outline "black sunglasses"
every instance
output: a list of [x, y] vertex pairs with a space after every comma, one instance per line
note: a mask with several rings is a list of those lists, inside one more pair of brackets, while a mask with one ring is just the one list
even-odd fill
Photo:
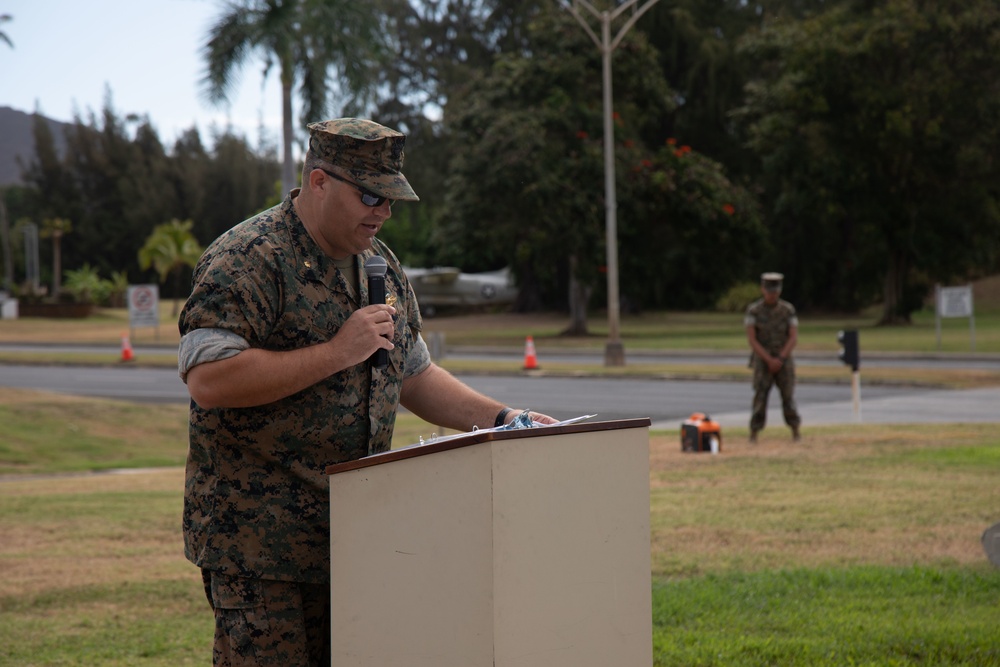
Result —
[[390, 207], [394, 204], [394, 200], [375, 194], [359, 185], [325, 169], [320, 169], [332, 178], [352, 186], [361, 193], [361, 200], [364, 205], [371, 207], [378, 207], [388, 200]]

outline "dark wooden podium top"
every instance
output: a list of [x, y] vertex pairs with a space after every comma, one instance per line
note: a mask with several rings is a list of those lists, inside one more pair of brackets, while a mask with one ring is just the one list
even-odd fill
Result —
[[545, 426], [523, 429], [501, 430], [483, 430], [457, 436], [448, 436], [419, 445], [415, 445], [329, 466], [325, 470], [326, 474], [331, 475], [399, 460], [417, 457], [486, 442], [567, 434], [649, 427], [652, 423], [648, 417], [600, 422], [581, 422], [558, 426]]

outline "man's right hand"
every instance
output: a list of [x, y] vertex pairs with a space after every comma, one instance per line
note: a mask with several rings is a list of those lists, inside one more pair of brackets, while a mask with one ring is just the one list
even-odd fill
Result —
[[341, 356], [350, 365], [364, 362], [378, 349], [392, 350], [394, 346], [391, 339], [395, 330], [394, 317], [396, 311], [394, 307], [383, 304], [373, 304], [355, 311], [341, 327], [328, 344], [336, 346]]
[[769, 371], [772, 375], [777, 374], [785, 364], [780, 358], [771, 356], [767, 359], [767, 363]]

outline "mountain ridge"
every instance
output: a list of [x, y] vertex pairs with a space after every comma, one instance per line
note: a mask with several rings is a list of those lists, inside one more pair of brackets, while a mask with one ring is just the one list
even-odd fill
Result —
[[[34, 113], [24, 112], [8, 106], [0, 106], [0, 187], [12, 185], [23, 185], [22, 170], [34, 160], [36, 155], [33, 132]], [[66, 146], [65, 132], [71, 125], [42, 116], [49, 124], [57, 151], [62, 155]]]

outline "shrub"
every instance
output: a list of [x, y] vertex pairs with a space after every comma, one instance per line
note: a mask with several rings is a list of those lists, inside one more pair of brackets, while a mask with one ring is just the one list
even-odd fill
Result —
[[728, 312], [737, 313], [745, 311], [748, 305], [760, 297], [760, 288], [758, 284], [754, 282], [747, 282], [738, 284], [730, 288], [716, 303], [716, 310], [723, 312]]
[[63, 290], [70, 295], [75, 302], [82, 303], [102, 304], [106, 302], [112, 290], [112, 282], [99, 277], [98, 270], [85, 263], [81, 269], [65, 271], [66, 279], [63, 286]]

